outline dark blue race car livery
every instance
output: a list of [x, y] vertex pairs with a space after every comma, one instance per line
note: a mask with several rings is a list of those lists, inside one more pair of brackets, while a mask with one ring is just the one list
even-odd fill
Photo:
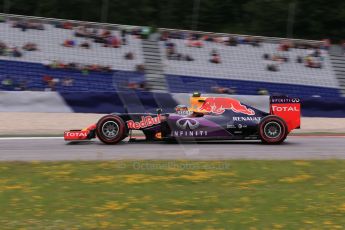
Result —
[[238, 96], [234, 95], [220, 96], [201, 96], [198, 92], [189, 97], [190, 102], [190, 106], [182, 105], [176, 106], [174, 113], [162, 113], [162, 109], [158, 109], [156, 113], [126, 113], [122, 114], [114, 113], [103, 117], [96, 123], [83, 130], [72, 130], [64, 132], [64, 137], [66, 141], [74, 141], [87, 140], [97, 138], [106, 144], [115, 144], [130, 136], [133, 130], [138, 130], [142, 131], [147, 141], [196, 140], [194, 141], [209, 140], [260, 140], [264, 143], [269, 144], [278, 144], [283, 142], [292, 130], [300, 128], [300, 101], [298, 98], [280, 97], [258, 96]]

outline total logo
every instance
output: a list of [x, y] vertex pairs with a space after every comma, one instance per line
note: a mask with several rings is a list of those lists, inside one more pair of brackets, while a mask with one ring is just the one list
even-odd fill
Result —
[[300, 111], [298, 107], [296, 106], [274, 106], [273, 104], [272, 109], [273, 111], [278, 112], [296, 112]]
[[126, 122], [129, 129], [140, 129], [150, 127], [157, 124], [161, 123], [161, 115], [156, 116], [158, 117], [146, 116], [142, 116], [140, 121], [138, 122], [133, 121], [135, 120], [129, 120]]
[[74, 137], [87, 137], [88, 133], [88, 131], [82, 131], [74, 132], [70, 131], [72, 132], [65, 132], [65, 137], [69, 138]]

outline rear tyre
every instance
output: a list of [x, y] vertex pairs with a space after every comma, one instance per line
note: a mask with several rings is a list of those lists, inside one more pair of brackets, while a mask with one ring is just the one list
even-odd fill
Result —
[[122, 140], [126, 137], [126, 127], [124, 121], [119, 117], [115, 115], [108, 115], [103, 117], [97, 122], [96, 129], [96, 134], [100, 141], [101, 141], [106, 144], [116, 144]]
[[262, 142], [266, 144], [280, 144], [285, 140], [288, 133], [287, 128], [287, 126], [284, 120], [277, 116], [270, 116], [266, 117], [260, 122], [259, 127], [259, 135]]

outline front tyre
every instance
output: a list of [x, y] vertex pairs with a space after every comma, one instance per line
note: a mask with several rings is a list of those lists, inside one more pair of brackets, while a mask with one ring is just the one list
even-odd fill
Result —
[[266, 117], [260, 122], [259, 127], [259, 135], [262, 142], [266, 144], [279, 144], [281, 143], [285, 140], [288, 133], [287, 128], [287, 126], [284, 120], [277, 116], [270, 116]]
[[100, 141], [101, 141], [106, 144], [116, 144], [122, 140], [126, 137], [126, 127], [124, 122], [119, 116], [113, 115], [108, 115], [103, 117], [97, 122], [96, 129], [96, 134]]

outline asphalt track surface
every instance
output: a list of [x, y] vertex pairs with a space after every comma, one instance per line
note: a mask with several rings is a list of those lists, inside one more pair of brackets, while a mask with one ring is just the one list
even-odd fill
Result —
[[268, 159], [273, 160], [296, 159], [345, 159], [345, 136], [329, 137], [331, 136], [315, 137], [289, 136], [284, 144], [272, 146], [270, 145], [264, 145], [256, 141], [246, 141], [198, 142], [200, 143], [189, 142], [181, 144], [177, 144], [160, 142], [151, 143], [143, 142], [133, 142], [129, 143], [125, 141], [113, 146], [103, 144], [97, 140], [75, 143], [67, 143], [61, 138], [0, 138], [0, 161], [61, 161], [84, 160], [121, 160], [166, 159], [175, 160], [179, 159], [194, 160], [211, 160], [234, 159]]

